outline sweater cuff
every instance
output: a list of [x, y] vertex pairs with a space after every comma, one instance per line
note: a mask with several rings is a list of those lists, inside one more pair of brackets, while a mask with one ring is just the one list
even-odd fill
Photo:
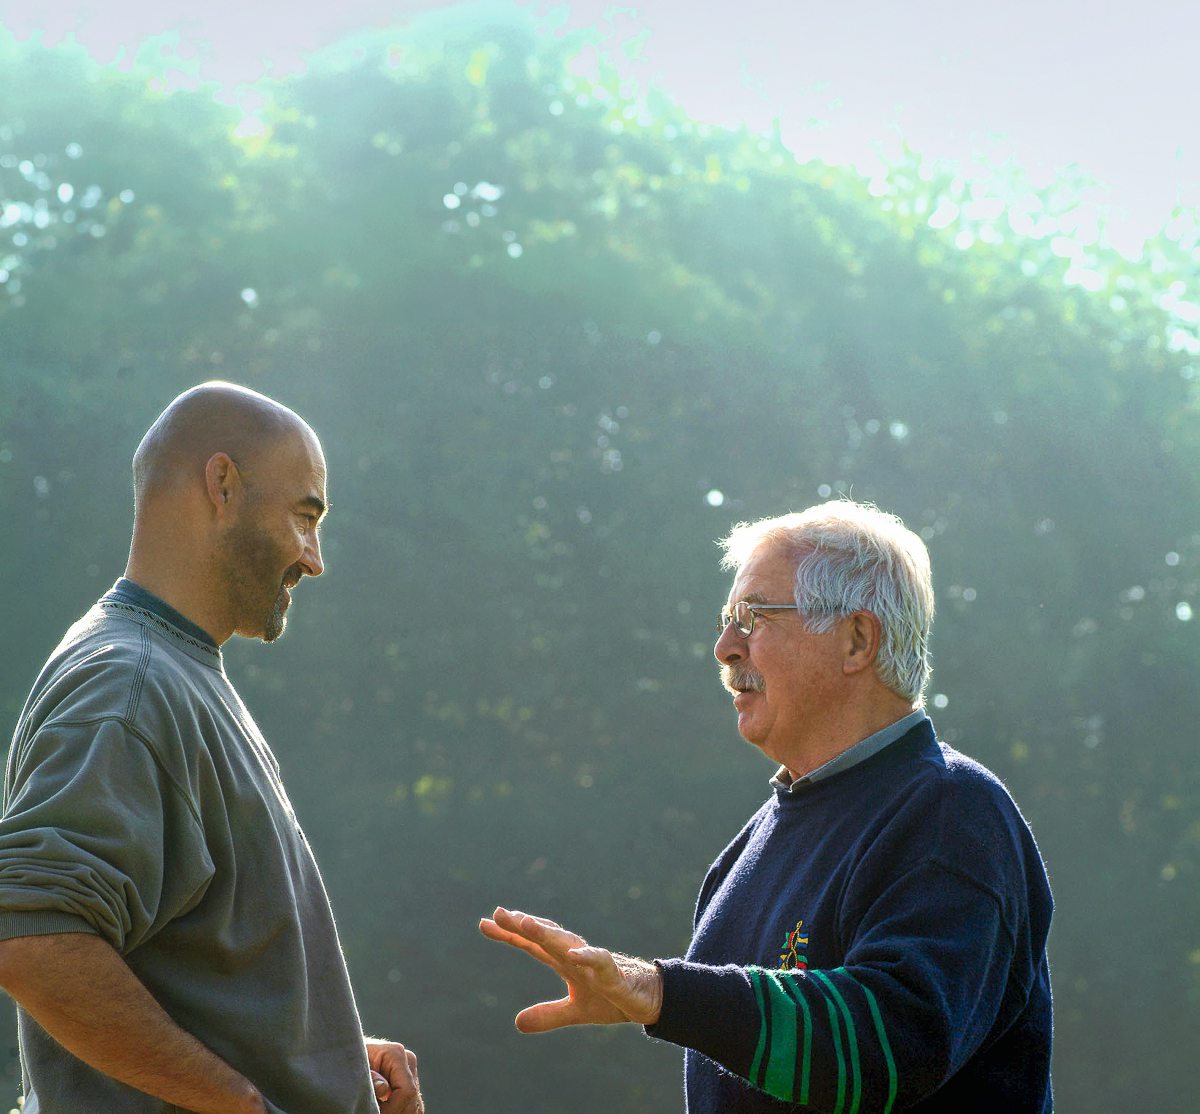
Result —
[[97, 936], [96, 928], [87, 920], [77, 915], [56, 911], [11, 911], [0, 914], [0, 941], [21, 937], [70, 933], [84, 933]]
[[751, 1062], [758, 1033], [756, 1026], [741, 1025], [747, 1006], [754, 1011], [754, 998], [745, 969], [735, 965], [715, 966], [693, 963], [680, 959], [655, 960], [663, 979], [662, 1006], [658, 1022], [644, 1028], [648, 1036], [699, 1051], [727, 1063]]

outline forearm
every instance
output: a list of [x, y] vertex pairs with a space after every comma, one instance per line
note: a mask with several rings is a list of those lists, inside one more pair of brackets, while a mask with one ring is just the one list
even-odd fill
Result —
[[729, 965], [716, 967], [668, 960], [662, 962], [664, 977], [663, 1007], [658, 1024], [647, 1029], [650, 1035], [697, 1050], [772, 1097], [826, 1113], [843, 1107], [843, 1102], [867, 1109], [888, 1109], [896, 1099], [898, 1080], [894, 1051], [873, 993], [844, 971], [786, 971]]
[[72, 1054], [95, 1069], [134, 1088], [197, 1114], [262, 1114], [268, 1108], [252, 1083], [176, 1024], [108, 943], [95, 935], [71, 934], [14, 938], [0, 944], [0, 984], [45, 1031]]

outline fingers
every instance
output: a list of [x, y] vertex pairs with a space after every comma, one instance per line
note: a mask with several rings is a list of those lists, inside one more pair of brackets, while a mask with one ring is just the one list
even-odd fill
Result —
[[417, 1068], [418, 1062], [415, 1054], [400, 1043], [367, 1039], [366, 1046], [373, 1086], [380, 1111], [384, 1114], [423, 1114], [423, 1102], [420, 1092]]
[[541, 947], [522, 936], [501, 928], [492, 919], [482, 919], [479, 925], [481, 933], [488, 938], [508, 945], [524, 952], [540, 962], [550, 967], [561, 975], [565, 974], [563, 964]]
[[377, 1097], [378, 1104], [381, 1114], [423, 1114], [424, 1107], [422, 1097], [419, 1090], [414, 1081], [413, 1086], [402, 1089], [393, 1089], [385, 1100]]
[[490, 921], [501, 929], [542, 947], [549, 952], [563, 958], [570, 947], [586, 947], [587, 941], [552, 920], [498, 907]]
[[498, 907], [490, 918], [482, 918], [478, 925], [484, 936], [522, 950], [555, 971], [567, 984], [567, 995], [559, 1000], [536, 1003], [520, 1011], [515, 1020], [516, 1028], [523, 1033], [541, 1033], [566, 1026], [585, 1024], [612, 1024], [633, 1020], [623, 1004], [630, 994], [624, 971], [614, 954], [602, 948], [592, 947], [579, 935], [548, 919]]
[[547, 918], [539, 917], [516, 910], [509, 910], [498, 906], [493, 913], [493, 920], [504, 927], [514, 931], [522, 931], [524, 926], [531, 928], [537, 927], [562, 930], [562, 926]]
[[572, 947], [566, 951], [566, 956], [576, 965], [590, 968], [598, 972], [616, 971], [616, 967], [612, 953], [605, 949], [586, 945]]
[[563, 978], [569, 980], [576, 966], [567, 954], [572, 947], [586, 946], [586, 941], [551, 920], [497, 907], [492, 918], [481, 919], [479, 926], [481, 933], [490, 939], [505, 943], [524, 952], [552, 969]]
[[525, 952], [550, 967], [569, 983], [584, 977], [590, 979], [600, 978], [609, 983], [619, 980], [621, 974], [611, 953], [605, 949], [589, 946], [583, 938], [550, 920], [498, 907], [492, 917], [480, 920], [480, 930], [488, 938], [502, 942]]
[[392, 1098], [379, 1104], [381, 1114], [424, 1114], [423, 1100], [420, 1094], [416, 1093], [403, 1098], [394, 1092]]
[[481, 933], [491, 939], [506, 943], [528, 951], [535, 946], [522, 935], [501, 926], [496, 920], [489, 918], [482, 918], [479, 923]]
[[402, 1090], [393, 1090], [388, 1100], [380, 1103], [381, 1114], [423, 1114], [424, 1108], [423, 1101], [414, 1072], [411, 1087], [407, 1087]]

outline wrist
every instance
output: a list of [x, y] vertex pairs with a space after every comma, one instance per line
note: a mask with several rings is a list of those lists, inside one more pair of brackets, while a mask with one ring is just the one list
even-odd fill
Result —
[[661, 969], [656, 962], [637, 960], [640, 987], [638, 1016], [630, 1019], [647, 1026], [652, 1026], [657, 1023], [661, 1014], [663, 991], [663, 978]]

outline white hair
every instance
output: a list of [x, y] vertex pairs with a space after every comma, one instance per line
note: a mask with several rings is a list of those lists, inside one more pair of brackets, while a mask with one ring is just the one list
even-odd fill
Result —
[[794, 596], [807, 629], [814, 634], [830, 630], [838, 619], [857, 611], [869, 611], [881, 622], [882, 640], [875, 665], [876, 674], [885, 686], [920, 707], [931, 670], [928, 642], [935, 607], [929, 558], [924, 542], [897, 517], [871, 505], [847, 500], [834, 500], [799, 512], [736, 525], [720, 543], [724, 550], [722, 568], [738, 570], [763, 545], [781, 546], [796, 557]]

